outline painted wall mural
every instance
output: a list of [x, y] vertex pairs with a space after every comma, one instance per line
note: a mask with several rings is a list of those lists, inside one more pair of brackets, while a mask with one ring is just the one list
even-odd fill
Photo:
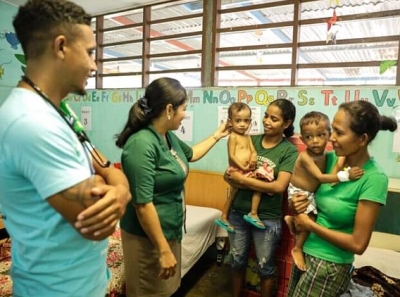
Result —
[[17, 12], [17, 8], [4, 2], [0, 1], [0, 104], [3, 102], [9, 93], [13, 86], [15, 86], [23, 73], [25, 65], [25, 58], [22, 51], [20, 43], [14, 31], [12, 24], [13, 17]]

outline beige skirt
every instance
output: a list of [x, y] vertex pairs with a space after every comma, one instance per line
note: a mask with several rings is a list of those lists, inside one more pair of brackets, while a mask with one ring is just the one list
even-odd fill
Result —
[[126, 297], [169, 297], [179, 288], [181, 281], [181, 244], [176, 241], [169, 241], [169, 244], [177, 262], [176, 272], [174, 276], [166, 280], [157, 277], [160, 272], [159, 255], [152, 242], [146, 237], [136, 236], [121, 230], [122, 245], [124, 258], [126, 293]]

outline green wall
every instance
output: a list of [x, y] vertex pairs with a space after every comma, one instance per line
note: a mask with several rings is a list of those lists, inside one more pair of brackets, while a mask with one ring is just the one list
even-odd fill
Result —
[[381, 209], [375, 225], [375, 229], [376, 231], [388, 233], [400, 235], [400, 223], [399, 219], [400, 201], [400, 193], [389, 192], [387, 197], [387, 201], [386, 206], [382, 207]]

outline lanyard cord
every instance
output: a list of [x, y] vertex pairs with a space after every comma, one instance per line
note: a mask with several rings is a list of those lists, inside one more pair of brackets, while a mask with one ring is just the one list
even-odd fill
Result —
[[[34, 82], [24, 75], [22, 76], [22, 80], [34, 89], [36, 93], [40, 96], [53, 107], [72, 130], [77, 136], [83, 148], [86, 155], [88, 150], [91, 153], [92, 157], [100, 166], [104, 168], [109, 167], [111, 163], [108, 160], [104, 161], [95, 149], [85, 131], [79, 131], [79, 132], [75, 130], [73, 124], [65, 117], [67, 116], [74, 121], [76, 120], [71, 116], [64, 113], [56, 106], [53, 104], [49, 98]], [[89, 163], [91, 170], [94, 174], [94, 170], [90, 160], [89, 159]]]

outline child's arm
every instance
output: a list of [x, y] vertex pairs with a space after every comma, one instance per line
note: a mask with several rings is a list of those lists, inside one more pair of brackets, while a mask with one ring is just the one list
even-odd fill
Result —
[[[352, 167], [347, 169], [343, 169], [345, 168], [345, 157], [338, 157], [338, 160], [333, 170], [332, 174], [336, 174], [341, 171], [347, 171], [348, 173], [348, 178], [351, 180], [359, 179], [364, 173], [364, 172], [361, 168], [357, 167]], [[342, 174], [344, 173], [339, 173]]]
[[338, 159], [336, 163], [332, 172], [332, 174], [336, 174], [340, 171], [344, 169], [342, 168], [345, 168], [345, 157], [338, 157]]
[[248, 136], [249, 145], [251, 153], [250, 160], [250, 168], [248, 169], [252, 170], [256, 169], [257, 163], [257, 151], [256, 151], [251, 138], [252, 137]]
[[237, 138], [235, 134], [231, 134], [229, 137], [228, 142], [228, 149], [229, 165], [238, 168], [243, 171], [248, 171], [249, 164], [246, 165], [248, 166], [243, 166], [238, 159], [235, 154], [236, 152], [236, 146]]
[[[318, 166], [317, 166], [312, 158], [304, 151], [299, 156], [299, 160], [304, 167], [308, 171], [311, 176], [315, 178], [321, 183], [332, 183], [351, 180], [358, 179], [363, 175], [363, 170], [357, 167], [354, 167], [354, 171], [358, 171], [353, 175], [352, 173], [351, 179], [349, 175], [347, 179], [341, 177], [348, 174], [344, 171], [339, 169], [341, 167], [337, 166], [339, 168], [334, 167], [339, 171], [328, 174], [322, 173]], [[343, 161], [341, 159], [338, 163]]]

